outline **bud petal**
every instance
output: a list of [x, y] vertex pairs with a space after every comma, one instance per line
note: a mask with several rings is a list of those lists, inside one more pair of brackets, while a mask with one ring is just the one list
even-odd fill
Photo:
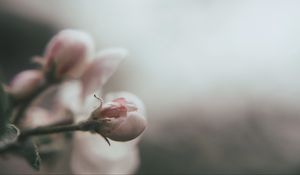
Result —
[[10, 84], [7, 89], [10, 94], [17, 99], [21, 99], [25, 98], [29, 96], [43, 84], [45, 80], [42, 72], [38, 70], [25, 70], [27, 71], [23, 71], [16, 75], [15, 77]]
[[[91, 118], [97, 120], [97, 119], [112, 118], [117, 118], [126, 117], [128, 112], [133, 110], [134, 109], [132, 108], [137, 109], [137, 108], [132, 106], [134, 106], [134, 104], [127, 102], [126, 99], [122, 98], [117, 98], [110, 102], [106, 103], [102, 106], [101, 106], [94, 111], [93, 112], [91, 116]], [[126, 105], [129, 104], [129, 107]]]
[[[92, 114], [90, 120], [100, 120], [104, 121], [104, 125], [98, 132], [104, 136], [116, 141], [128, 141], [133, 139], [137, 137], [145, 130], [147, 123], [146, 119], [144, 116], [144, 106], [142, 102], [138, 98], [132, 94], [123, 92], [118, 94], [129, 98], [128, 100], [124, 98], [117, 98], [108, 103], [104, 104], [101, 109], [96, 109]], [[141, 109], [136, 108], [138, 104]]]
[[49, 71], [55, 66], [56, 77], [61, 78], [61, 77], [74, 78], [81, 76], [85, 69], [87, 64], [88, 60], [92, 58], [94, 53], [94, 42], [91, 36], [81, 31], [68, 29], [60, 32], [50, 41], [46, 49], [45, 58], [46, 58], [45, 71]]
[[125, 91], [122, 91], [118, 92], [109, 93], [105, 96], [105, 100], [108, 101], [114, 101], [114, 99], [122, 98], [126, 99], [127, 103], [127, 107], [132, 105], [133, 104], [138, 112], [144, 115], [146, 114], [145, 107], [145, 106], [142, 100], [135, 95], [131, 93]]
[[96, 57], [90, 64], [84, 73], [82, 78], [83, 90], [83, 96], [86, 96], [94, 92], [98, 89], [101, 88], [112, 75], [114, 73], [122, 59], [126, 56], [127, 52], [125, 49], [117, 48], [113, 48], [115, 49], [108, 49], [103, 51], [99, 53]]
[[137, 112], [130, 112], [127, 117], [119, 126], [115, 128], [111, 131], [108, 133], [104, 135], [112, 140], [119, 141], [128, 141], [133, 139], [137, 137], [145, 130], [147, 123], [145, 117]]

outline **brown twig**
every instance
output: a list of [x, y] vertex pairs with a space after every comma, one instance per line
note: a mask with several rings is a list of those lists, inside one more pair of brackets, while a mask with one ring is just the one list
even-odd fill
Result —
[[[21, 131], [16, 142], [9, 144], [4, 147], [0, 148], [0, 153], [5, 152], [14, 148], [27, 139], [31, 137], [36, 136], [54, 134], [65, 132], [84, 131], [89, 131], [94, 132], [100, 129], [103, 125], [102, 121], [88, 120], [87, 121], [81, 122], [77, 124], [62, 125], [56, 126], [52, 126], [40, 127]], [[104, 137], [105, 139], [108, 143], [110, 146], [110, 144], [106, 137]]]

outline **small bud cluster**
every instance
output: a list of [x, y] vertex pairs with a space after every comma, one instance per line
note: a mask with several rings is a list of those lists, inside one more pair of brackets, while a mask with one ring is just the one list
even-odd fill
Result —
[[[40, 165], [40, 155], [47, 155], [51, 152], [56, 152], [63, 147], [62, 143], [71, 142], [73, 148], [70, 154], [70, 167], [74, 174], [78, 174], [90, 172], [89, 174], [116, 174], [121, 169], [126, 174], [132, 174], [138, 165], [138, 138], [146, 128], [147, 123], [144, 106], [140, 99], [134, 95], [127, 92], [107, 93], [104, 99], [96, 97], [101, 94], [104, 85], [113, 74], [127, 53], [124, 49], [119, 48], [107, 49], [96, 53], [93, 38], [85, 32], [67, 29], [60, 32], [51, 39], [46, 48], [43, 56], [34, 57], [33, 61], [39, 64], [39, 69], [25, 70], [16, 75], [10, 83], [0, 88], [0, 104], [5, 104], [0, 110], [0, 144], [0, 153], [12, 150], [17, 150], [17, 154], [26, 159], [31, 166], [38, 170]], [[64, 134], [57, 133], [72, 132], [72, 137], [68, 138]], [[110, 145], [110, 139], [112, 143], [108, 148], [105, 141]], [[98, 164], [103, 165], [100, 169]], [[128, 143], [117, 143], [126, 141]], [[126, 162], [122, 160], [131, 160]]]
[[[46, 48], [44, 56], [40, 57], [35, 57], [35, 62], [40, 64], [42, 68], [35, 70], [26, 70], [18, 74], [6, 88], [7, 91], [16, 101], [29, 99], [35, 94], [40, 91], [48, 88], [53, 85], [57, 85], [72, 81], [80, 82], [79, 94], [72, 94], [70, 95], [78, 99], [80, 105], [75, 107], [78, 111], [72, 111], [72, 108], [68, 108], [73, 112], [75, 119], [79, 109], [82, 113], [81, 109], [86, 98], [92, 94], [101, 90], [103, 86], [112, 75], [128, 51], [118, 48], [105, 50], [98, 53], [95, 52], [94, 42], [91, 36], [84, 32], [76, 30], [67, 29], [60, 32], [51, 39]], [[102, 105], [94, 111], [90, 111], [91, 114], [84, 113], [91, 117], [87, 120], [101, 121], [104, 126], [96, 132], [115, 141], [126, 141], [134, 139], [142, 133], [146, 126], [146, 120], [136, 105], [123, 97], [119, 97]], [[67, 108], [77, 100], [71, 101], [68, 99], [62, 99], [63, 106]], [[50, 119], [52, 117], [46, 117]]]

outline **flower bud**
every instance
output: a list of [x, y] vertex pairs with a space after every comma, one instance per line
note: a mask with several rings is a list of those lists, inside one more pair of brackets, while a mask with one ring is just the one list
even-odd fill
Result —
[[16, 75], [15, 77], [7, 88], [8, 93], [10, 93], [13, 97], [17, 99], [21, 99], [25, 98], [29, 96], [41, 86], [44, 82], [44, 76], [42, 72], [38, 70], [25, 70], [27, 71], [23, 71]]
[[110, 102], [105, 104], [101, 107], [95, 110], [92, 114], [90, 120], [96, 120], [103, 121], [103, 126], [97, 132], [104, 136], [116, 141], [128, 141], [133, 139], [137, 137], [145, 130], [147, 122], [145, 118], [134, 103], [128, 101], [124, 98], [118, 98]]
[[91, 37], [91, 36], [81, 31], [67, 29], [69, 30], [64, 30], [58, 33], [49, 43], [46, 49], [45, 57], [46, 61], [44, 68], [46, 72], [52, 71], [54, 67], [56, 78], [77, 78], [82, 75], [86, 67], [87, 61], [93, 57], [94, 49], [94, 42]]
[[130, 112], [127, 117], [128, 118], [121, 123], [120, 123], [118, 127], [116, 127], [111, 131], [104, 135], [112, 140], [119, 141], [128, 141], [133, 139], [137, 137], [145, 130], [147, 123], [147, 122], [144, 116], [137, 112]]

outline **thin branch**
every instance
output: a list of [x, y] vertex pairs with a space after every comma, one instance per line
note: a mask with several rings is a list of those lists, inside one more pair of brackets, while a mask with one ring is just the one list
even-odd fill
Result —
[[20, 141], [27, 139], [28, 137], [41, 135], [45, 135], [59, 133], [64, 132], [83, 131], [94, 131], [98, 129], [102, 126], [102, 123], [98, 121], [86, 121], [76, 124], [63, 125], [55, 126], [40, 127], [32, 129], [25, 130], [21, 131], [21, 133], [18, 138], [19, 142]]
[[[88, 121], [81, 122], [77, 124], [62, 125], [56, 126], [52, 126], [40, 127], [21, 131], [21, 132], [16, 141], [7, 145], [4, 147], [0, 148], [0, 153], [2, 153], [13, 149], [18, 146], [21, 143], [27, 139], [34, 136], [46, 135], [60, 133], [65, 132], [84, 131], [88, 131], [95, 132], [103, 126], [103, 122], [101, 121], [88, 120]], [[110, 146], [110, 144], [106, 137], [103, 136], [108, 143]]]
[[73, 124], [69, 125], [66, 125], [50, 127], [40, 127], [28, 130], [22, 131], [20, 135], [19, 136], [18, 140], [24, 140], [29, 137], [34, 136], [49, 134], [59, 133], [64, 132], [69, 132], [74, 131], [81, 130], [81, 126], [78, 124]]

